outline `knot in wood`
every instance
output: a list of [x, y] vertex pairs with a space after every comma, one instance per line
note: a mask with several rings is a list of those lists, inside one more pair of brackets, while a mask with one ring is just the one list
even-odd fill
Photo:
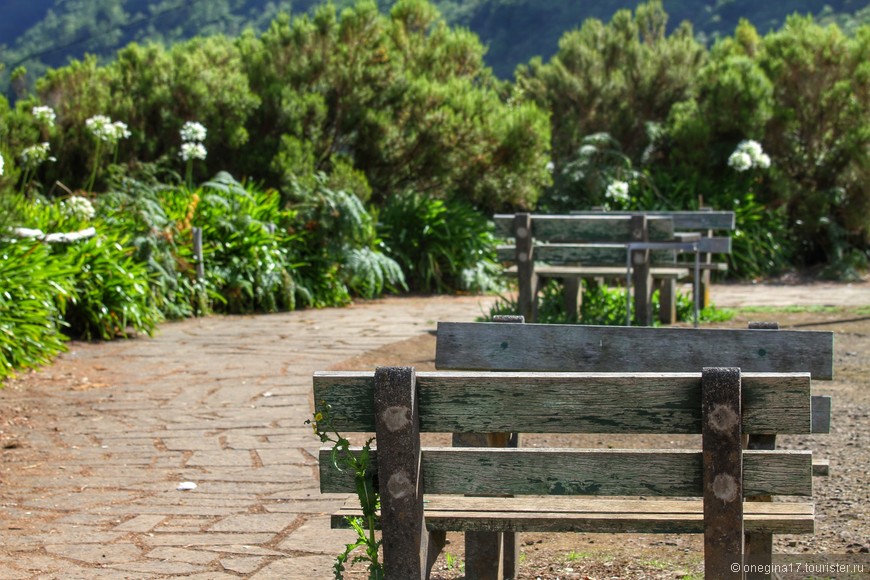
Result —
[[518, 255], [518, 261], [521, 262], [528, 262], [529, 258], [529, 257], [528, 253], [524, 252], [520, 252]]
[[405, 428], [411, 423], [411, 409], [404, 406], [392, 406], [381, 412], [381, 421], [390, 432], [395, 432]]
[[708, 417], [710, 427], [719, 432], [728, 432], [738, 425], [739, 417], [730, 406], [724, 405], [716, 405]]
[[516, 237], [519, 238], [525, 238], [529, 236], [529, 232], [527, 228], [523, 227], [520, 227], [516, 229]]
[[714, 479], [712, 486], [712, 490], [715, 496], [720, 500], [727, 503], [734, 501], [738, 498], [739, 491], [737, 482], [733, 476], [726, 474], [719, 474]]
[[413, 494], [414, 488], [408, 474], [404, 471], [400, 471], [393, 474], [389, 479], [387, 485], [388, 492], [392, 498], [398, 500]]

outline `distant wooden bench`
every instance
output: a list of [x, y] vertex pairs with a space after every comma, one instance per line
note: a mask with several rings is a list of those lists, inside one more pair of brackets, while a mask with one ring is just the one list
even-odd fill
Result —
[[[478, 545], [466, 553], [466, 577], [484, 579], [515, 576], [518, 552], [505, 559], [503, 535], [517, 532], [704, 533], [707, 578], [741, 577], [730, 566], [752, 558], [770, 561], [773, 533], [813, 533], [812, 452], [774, 450], [775, 434], [827, 432], [830, 420], [823, 412], [825, 401], [811, 396], [811, 380], [832, 378], [832, 332], [634, 328], [492, 323], [439, 323], [436, 365], [439, 372], [417, 373], [411, 367], [381, 368], [374, 372], [319, 372], [314, 375], [315, 404], [330, 406], [333, 425], [340, 433], [376, 432], [375, 467], [381, 497], [384, 561], [388, 578], [427, 578], [447, 531], [465, 531]], [[701, 449], [531, 449], [485, 446], [515, 433], [703, 434]], [[320, 455], [321, 492], [353, 493], [352, 475], [333, 469], [326, 448]], [[421, 448], [420, 432], [475, 434], [483, 440], [474, 447]], [[352, 500], [333, 516], [333, 526], [342, 528], [345, 516], [359, 515], [359, 506]], [[790, 495], [804, 500], [785, 502], [752, 501]]]
[[[581, 279], [625, 279], [634, 292], [633, 310], [639, 325], [652, 324], [651, 298], [653, 281], [660, 287], [660, 321], [671, 324], [676, 318], [676, 281], [683, 279], [692, 279], [698, 308], [704, 308], [703, 298], [707, 291], [703, 280], [709, 280], [709, 269], [721, 267], [711, 262], [710, 253], [730, 253], [730, 238], [713, 237], [703, 234], [727, 227], [729, 217], [733, 228], [734, 212], [699, 212], [593, 212], [567, 215], [501, 214], [494, 216], [497, 235], [515, 238], [514, 246], [499, 246], [499, 257], [504, 261], [516, 264], [505, 271], [508, 276], [517, 276], [519, 284], [518, 303], [521, 313], [530, 321], [537, 320], [537, 296], [540, 279], [559, 278], [564, 286], [566, 312], [577, 312], [581, 299]], [[677, 252], [691, 248], [690, 262], [677, 262]], [[696, 257], [700, 271], [697, 282], [694, 261]]]

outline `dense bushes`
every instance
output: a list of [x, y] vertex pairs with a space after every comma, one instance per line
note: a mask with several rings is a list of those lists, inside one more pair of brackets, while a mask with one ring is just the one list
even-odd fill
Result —
[[[866, 268], [870, 246], [870, 26], [859, 27], [852, 36], [795, 15], [782, 29], [761, 37], [747, 21], [709, 50], [697, 42], [688, 23], [666, 35], [667, 16], [657, 0], [617, 13], [609, 23], [591, 20], [562, 38], [558, 54], [546, 64], [539, 58], [518, 69], [515, 84], [498, 81], [483, 64], [484, 46], [467, 30], [449, 28], [424, 0], [399, 0], [385, 16], [370, 0], [338, 13], [331, 5], [306, 16], [276, 18], [265, 34], [199, 38], [171, 47], [130, 45], [106, 65], [91, 57], [45, 74], [35, 92], [11, 105], [0, 98], [0, 276], [8, 292], [0, 298], [3, 369], [36, 363], [62, 348], [62, 336], [108, 338], [134, 331], [150, 333], [161, 318], [181, 318], [207, 312], [241, 313], [336, 305], [393, 291], [491, 291], [499, 280], [487, 215], [499, 210], [571, 211], [596, 205], [620, 209], [694, 209], [702, 205], [734, 210], [738, 216], [729, 276], [758, 277], [796, 265], [825, 265], [824, 275], [846, 277]], [[78, 241], [48, 244], [12, 235], [11, 227], [37, 228], [47, 233], [96, 229], [96, 235]], [[205, 272], [199, 277], [192, 247], [194, 227], [202, 232]], [[20, 345], [11, 343], [14, 324], [27, 324]], [[23, 272], [52, 272], [24, 285]], [[79, 212], [92, 202], [96, 213]]]

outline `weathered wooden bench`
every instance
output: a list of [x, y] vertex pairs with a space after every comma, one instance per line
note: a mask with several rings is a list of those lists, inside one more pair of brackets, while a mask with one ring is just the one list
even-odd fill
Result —
[[[508, 276], [517, 276], [519, 285], [518, 300], [519, 311], [530, 321], [536, 320], [539, 281], [552, 278], [560, 279], [564, 287], [566, 312], [576, 312], [581, 301], [582, 279], [616, 279], [627, 281], [634, 291], [634, 312], [639, 325], [650, 325], [652, 321], [651, 299], [654, 281], [660, 288], [660, 321], [670, 324], [676, 320], [676, 281], [684, 279], [693, 279], [694, 295], [700, 309], [706, 305], [703, 300], [708, 292], [709, 270], [723, 266], [710, 261], [711, 253], [730, 253], [730, 238], [704, 235], [718, 229], [733, 227], [734, 212], [626, 212], [612, 213], [594, 212], [566, 215], [501, 214], [494, 217], [497, 235], [514, 238], [514, 246], [499, 246], [499, 257], [504, 261], [516, 264], [505, 271]], [[677, 262], [677, 250], [691, 250], [693, 263]], [[650, 246], [670, 248], [650, 251]]]
[[[632, 533], [704, 533], [705, 570], [709, 578], [735, 577], [731, 567], [752, 557], [769, 560], [773, 533], [813, 533], [812, 452], [773, 450], [775, 434], [828, 431], [824, 413], [813, 414], [810, 378], [832, 378], [832, 334], [828, 332], [632, 328], [490, 323], [439, 323], [436, 366], [465, 370], [416, 373], [413, 368], [383, 368], [373, 372], [319, 372], [314, 375], [315, 404], [330, 407], [334, 427], [340, 432], [376, 432], [375, 468], [381, 496], [384, 561], [388, 578], [427, 578], [447, 531], [463, 531], [496, 549], [466, 555], [466, 578], [514, 577], [518, 554], [502, 558], [503, 534], [526, 531]], [[477, 447], [420, 448], [422, 432], [475, 433], [486, 439], [504, 439], [504, 433], [583, 433], [654, 434], [702, 434], [701, 449], [540, 449]], [[353, 493], [353, 477], [332, 468], [326, 449], [319, 459], [322, 492]], [[345, 516], [359, 515], [353, 500], [333, 516], [333, 526], [342, 527]], [[773, 496], [795, 496], [803, 501], [750, 501]]]

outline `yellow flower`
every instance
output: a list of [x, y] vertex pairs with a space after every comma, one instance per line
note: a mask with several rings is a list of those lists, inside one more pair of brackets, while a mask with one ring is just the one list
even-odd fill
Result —
[[322, 413], [319, 412], [315, 414], [315, 421], [319, 422], [323, 420], [323, 416]]

